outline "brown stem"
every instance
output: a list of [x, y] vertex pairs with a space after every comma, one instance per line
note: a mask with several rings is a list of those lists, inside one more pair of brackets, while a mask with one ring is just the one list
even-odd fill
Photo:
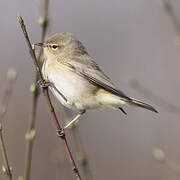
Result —
[[[30, 42], [26, 29], [24, 22], [21, 16], [19, 16], [19, 22], [27, 43], [29, 48], [29, 51], [35, 66], [37, 72], [41, 81], [44, 81], [41, 71], [36, 58], [35, 53]], [[61, 136], [60, 137], [64, 145], [67, 155], [72, 166], [72, 169], [78, 180], [81, 180], [81, 178], [78, 170], [74, 160], [68, 144], [66, 139], [66, 135], [64, 134], [65, 135]], [[54, 110], [54, 108], [51, 102], [48, 91], [48, 88], [43, 88], [43, 93], [47, 102], [53, 119], [56, 126], [58, 132], [62, 132], [62, 129], [58, 121], [56, 114]]]

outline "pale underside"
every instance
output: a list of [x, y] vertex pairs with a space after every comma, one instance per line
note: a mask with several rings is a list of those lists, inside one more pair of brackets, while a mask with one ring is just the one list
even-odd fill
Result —
[[[80, 109], [78, 110], [86, 109], [90, 109], [106, 107], [115, 108], [123, 107], [126, 103], [125, 98], [127, 97], [123, 93], [115, 89], [114, 85], [106, 75], [102, 72], [100, 70], [97, 66], [93, 68], [90, 66], [88, 66], [92, 68], [88, 68], [87, 64], [79, 64], [75, 61], [68, 61], [68, 63], [64, 62], [64, 63], [59, 62], [55, 59], [51, 60], [47, 59], [45, 62], [42, 69], [43, 74], [45, 79], [53, 83], [56, 88], [63, 94], [68, 101], [67, 103], [58, 92], [52, 88], [50, 88], [52, 92], [63, 105], [71, 109]], [[92, 78], [92, 82], [85, 77], [73, 70], [73, 64], [78, 69], [80, 65], [81, 69], [85, 66], [83, 74], [87, 75]], [[110, 92], [98, 85], [98, 82], [104, 84], [113, 92]], [[122, 93], [122, 98], [116, 95], [116, 93]], [[97, 79], [95, 78], [98, 77], [97, 82], [93, 82], [93, 78]]]

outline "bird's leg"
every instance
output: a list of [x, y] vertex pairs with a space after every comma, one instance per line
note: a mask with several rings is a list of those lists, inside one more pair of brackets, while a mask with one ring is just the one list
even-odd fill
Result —
[[65, 135], [64, 129], [65, 130], [67, 128], [76, 121], [80, 118], [80, 116], [86, 112], [86, 110], [81, 110], [68, 124], [63, 128], [61, 130], [57, 130], [57, 136], [62, 137], [66, 136]]
[[62, 129], [66, 129], [67, 128], [79, 119], [81, 115], [85, 113], [87, 111], [85, 109], [80, 111], [79, 112], [67, 125], [64, 125], [66, 126]]

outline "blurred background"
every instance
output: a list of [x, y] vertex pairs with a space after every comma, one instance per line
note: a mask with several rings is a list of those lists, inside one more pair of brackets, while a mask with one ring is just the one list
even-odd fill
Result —
[[[80, 1], [66, 0], [49, 0], [49, 23], [47, 37], [55, 33], [64, 32], [71, 32], [84, 44], [88, 52], [118, 87], [128, 95], [142, 100], [153, 105], [159, 111], [159, 115], [139, 108], [124, 108], [128, 115], [126, 116], [119, 111], [109, 109], [93, 110], [89, 111], [82, 117], [77, 126], [79, 140], [88, 162], [88, 169], [92, 177], [88, 179], [101, 180], [117, 179], [152, 180], [167, 179], [175, 180], [179, 178], [180, 172], [178, 165], [180, 166], [180, 109], [179, 96], [180, 83], [179, 79], [180, 73], [180, 42], [177, 22], [180, 22], [180, 0], [169, 0], [173, 8], [164, 7], [161, 0], [154, 1], [142, 0], [113, 0], [109, 1], [103, 0]], [[3, 134], [10, 164], [12, 166], [14, 179], [24, 175], [24, 164], [26, 143], [25, 136], [28, 126], [32, 103], [32, 95], [28, 89], [35, 78], [35, 71], [21, 30], [16, 17], [21, 14], [25, 22], [30, 38], [33, 43], [40, 41], [41, 31], [39, 20], [42, 14], [42, 0], [27, 1], [21, 0], [12, 1], [0, 0], [0, 57], [1, 61], [0, 68], [0, 97], [2, 97], [7, 84], [6, 74], [9, 68], [14, 67], [17, 72], [17, 80], [13, 90], [12, 97], [9, 103], [7, 112], [3, 122]], [[31, 179], [63, 179], [70, 180], [75, 178], [71, 171], [71, 167], [65, 153], [63, 145], [56, 136], [56, 132], [48, 107], [42, 93], [38, 102], [36, 124], [36, 137], [34, 142], [33, 151]], [[76, 161], [78, 161], [76, 146], [70, 129], [66, 135]], [[163, 149], [167, 160], [158, 162], [153, 156], [152, 151], [157, 148]], [[67, 113], [58, 103], [54, 101], [60, 123], [65, 119]], [[82, 167], [78, 164], [82, 176], [86, 179], [86, 174], [82, 172]], [[73, 116], [74, 112], [67, 112]], [[2, 175], [0, 179], [7, 179]], [[2, 156], [0, 163], [2, 167]], [[168, 163], [172, 163], [168, 168]]]

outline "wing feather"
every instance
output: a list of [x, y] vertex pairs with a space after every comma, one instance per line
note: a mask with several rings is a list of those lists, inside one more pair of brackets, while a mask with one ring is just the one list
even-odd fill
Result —
[[130, 100], [130, 98], [126, 96], [123, 92], [117, 89], [116, 88], [112, 82], [111, 82], [110, 78], [103, 73], [98, 66], [94, 61], [90, 61], [92, 62], [86, 64], [80, 63], [76, 61], [67, 61], [65, 62], [60, 62], [62, 63], [68, 67], [73, 71], [81, 76], [82, 76], [92, 83], [97, 85], [106, 90], [124, 99], [129, 100]]

